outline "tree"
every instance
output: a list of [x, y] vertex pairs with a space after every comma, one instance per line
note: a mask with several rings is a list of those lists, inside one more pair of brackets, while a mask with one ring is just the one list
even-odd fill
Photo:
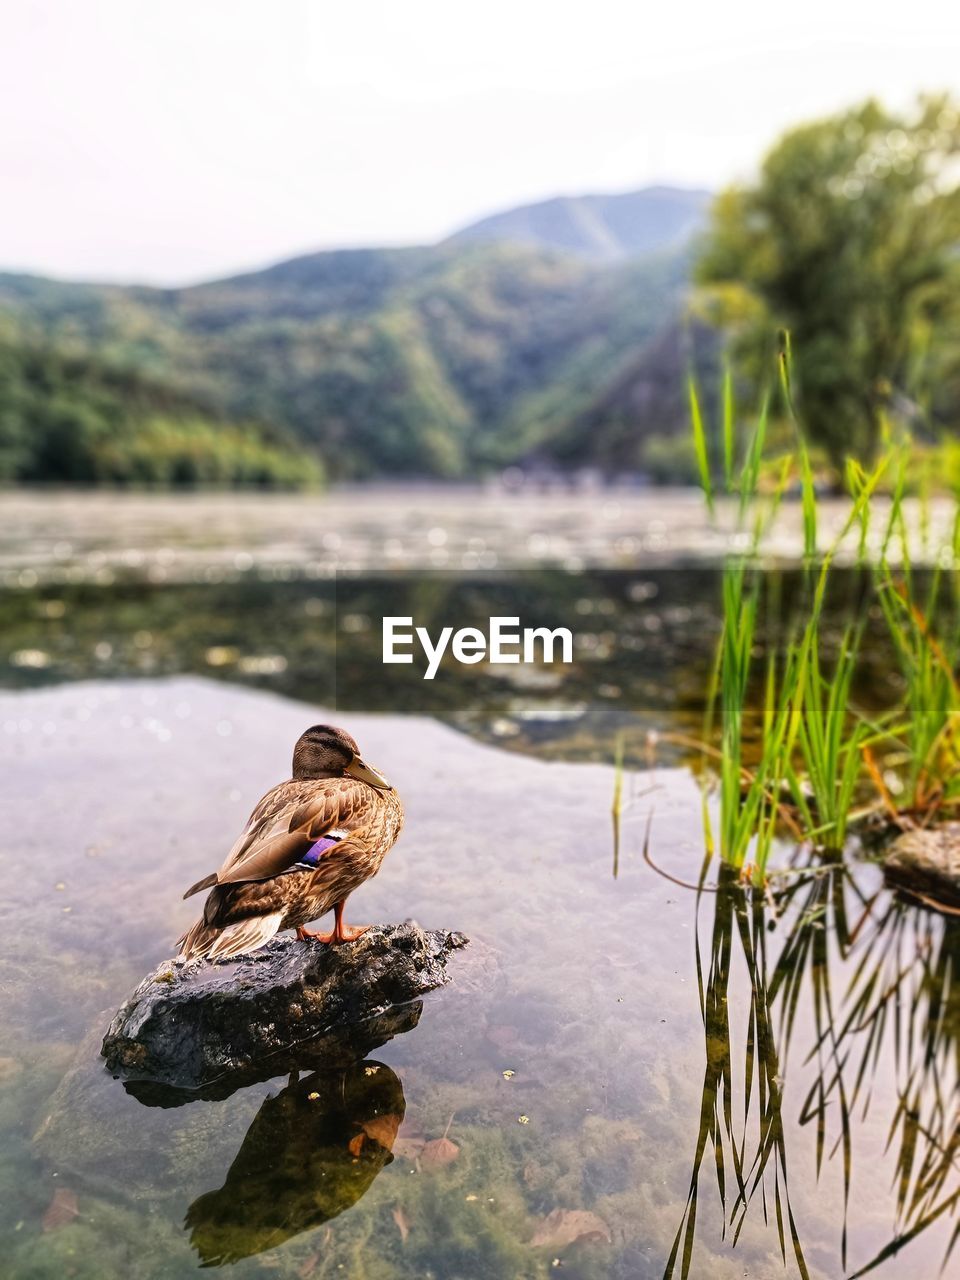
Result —
[[[714, 319], [731, 329], [747, 368], [757, 373], [779, 326], [791, 331], [795, 381], [805, 427], [838, 465], [847, 453], [866, 459], [874, 452], [884, 417], [909, 423], [957, 412], [955, 373], [960, 362], [960, 171], [960, 108], [945, 96], [922, 98], [911, 113], [896, 116], [871, 100], [854, 110], [789, 131], [765, 157], [756, 183], [727, 189], [716, 201], [696, 272]], [[947, 403], [939, 392], [945, 385], [953, 388]]]

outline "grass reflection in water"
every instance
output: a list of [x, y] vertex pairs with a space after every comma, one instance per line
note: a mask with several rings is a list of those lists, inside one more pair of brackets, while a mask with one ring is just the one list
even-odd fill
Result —
[[[801, 1277], [809, 1274], [800, 1232], [790, 1201], [788, 1168], [810, 1153], [787, 1151], [783, 1088], [789, 1060], [798, 1057], [789, 1074], [812, 1075], [800, 1112], [800, 1125], [813, 1127], [817, 1179], [827, 1158], [841, 1161], [843, 1194], [841, 1258], [845, 1274], [864, 1276], [888, 1260], [932, 1224], [955, 1211], [960, 1200], [960, 1132], [957, 1105], [960, 1065], [960, 923], [878, 889], [868, 896], [840, 859], [800, 868], [765, 893], [749, 886], [732, 870], [723, 867], [713, 893], [698, 892], [697, 974], [706, 1047], [699, 1127], [687, 1199], [664, 1275], [690, 1276], [704, 1164], [712, 1168], [725, 1222], [734, 1244], [756, 1200], [765, 1221], [773, 1217], [784, 1262], [791, 1250]], [[888, 1120], [888, 1149], [894, 1149], [897, 1220], [892, 1234], [869, 1257], [848, 1262], [847, 1217], [851, 1194], [855, 1126], [869, 1111], [877, 1066], [894, 1063], [896, 1104]], [[798, 1011], [805, 1001], [812, 1016], [813, 1042], [795, 1043]], [[741, 963], [748, 974], [746, 1008], [737, 1000], [730, 974]], [[836, 991], [830, 970], [844, 961], [844, 988]], [[960, 1233], [958, 1225], [948, 1241], [944, 1266]]]

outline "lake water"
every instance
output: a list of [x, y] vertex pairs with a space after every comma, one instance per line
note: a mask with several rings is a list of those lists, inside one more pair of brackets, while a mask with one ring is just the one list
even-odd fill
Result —
[[[0, 913], [0, 1274], [16, 1277], [181, 1277], [220, 1264], [239, 1277], [647, 1277], [836, 1276], [931, 1277], [939, 1275], [958, 1219], [958, 922], [895, 898], [864, 851], [821, 865], [781, 845], [770, 894], [753, 894], [711, 868], [703, 894], [675, 881], [696, 881], [704, 858], [700, 791], [683, 738], [697, 735], [718, 623], [719, 573], [710, 558], [730, 540], [708, 531], [688, 495], [497, 495], [337, 495], [304, 526], [305, 499], [5, 498], [0, 713], [4, 827]], [[446, 989], [429, 994], [371, 1059], [346, 1071], [270, 1080], [175, 1108], [155, 1105], [104, 1072], [96, 1054], [108, 1016], [194, 915], [182, 889], [218, 862], [258, 796], [286, 773], [293, 739], [327, 710], [402, 791], [409, 822], [379, 875], [351, 899], [351, 917], [463, 929], [472, 939]], [[433, 683], [414, 668], [381, 666], [379, 618], [407, 614], [433, 628], [502, 613], [575, 631], [574, 664], [530, 669], [444, 666]], [[877, 626], [859, 698], [880, 707], [897, 696], [897, 677]], [[800, 605], [800, 573], [776, 573], [766, 643]], [[866, 588], [853, 569], [838, 579], [830, 614], [837, 631]], [[618, 839], [611, 819], [614, 743], [621, 734], [629, 767]], [[446, 1134], [456, 1155], [441, 1165], [424, 1148]], [[376, 1134], [357, 1160], [349, 1144], [360, 1133]], [[391, 538], [404, 550], [383, 570]]]

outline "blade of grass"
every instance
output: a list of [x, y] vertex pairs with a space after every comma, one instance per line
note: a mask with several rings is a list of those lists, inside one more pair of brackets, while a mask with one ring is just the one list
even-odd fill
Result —
[[735, 440], [734, 433], [734, 406], [732, 373], [728, 363], [724, 370], [722, 393], [722, 401], [723, 411], [722, 422], [724, 474], [725, 485], [728, 493], [732, 490]]
[[695, 455], [702, 487], [711, 518], [715, 513], [711, 468], [704, 425], [695, 379], [692, 374], [688, 378], [688, 394]]

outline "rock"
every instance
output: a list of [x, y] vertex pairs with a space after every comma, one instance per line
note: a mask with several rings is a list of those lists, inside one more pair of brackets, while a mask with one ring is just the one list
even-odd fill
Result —
[[355, 1024], [343, 1026], [259, 1059], [246, 1068], [233, 1070], [204, 1085], [186, 1088], [154, 1080], [127, 1078], [123, 1080], [124, 1091], [144, 1106], [169, 1109], [200, 1101], [223, 1101], [238, 1091], [282, 1075], [313, 1072], [330, 1073], [353, 1066], [390, 1040], [417, 1028], [424, 1004], [418, 999]]
[[[242, 1139], [269, 1098], [309, 1079], [306, 1097], [314, 1105], [323, 1097], [323, 1110], [337, 1097], [352, 1114], [350, 1098], [358, 1103], [355, 1117], [362, 1128], [370, 1119], [356, 1091], [344, 1093], [342, 1081], [363, 1077], [376, 1062], [370, 1058], [347, 1059], [349, 1046], [357, 1044], [352, 1027], [347, 1049], [325, 1035], [283, 1055], [263, 1060], [258, 1078], [251, 1072], [231, 1073], [200, 1089], [183, 1089], [148, 1081], [115, 1079], [99, 1054], [107, 1014], [79, 1048], [74, 1063], [50, 1099], [32, 1140], [32, 1152], [48, 1171], [85, 1196], [105, 1197], [115, 1202], [183, 1201], [173, 1214], [179, 1221], [188, 1200], [221, 1183]], [[362, 1024], [370, 1036], [376, 1031], [381, 1042], [414, 1028], [423, 1007], [419, 999]], [[278, 1148], [272, 1163], [278, 1167], [281, 1160]]]
[[145, 978], [113, 1018], [100, 1049], [110, 1069], [130, 1079], [154, 1081], [181, 1089], [198, 1089], [228, 1075], [255, 1073], [263, 1059], [285, 1055], [307, 1040], [339, 1034], [347, 1040], [360, 1026], [448, 981], [446, 966], [450, 954], [468, 943], [463, 934], [424, 930], [410, 923], [372, 928], [355, 942], [336, 947], [285, 938], [277, 939], [253, 954], [222, 962], [166, 962]]
[[960, 907], [960, 822], [948, 822], [933, 828], [904, 832], [893, 841], [883, 858], [883, 865], [886, 876], [893, 884], [906, 889], [934, 906]]

